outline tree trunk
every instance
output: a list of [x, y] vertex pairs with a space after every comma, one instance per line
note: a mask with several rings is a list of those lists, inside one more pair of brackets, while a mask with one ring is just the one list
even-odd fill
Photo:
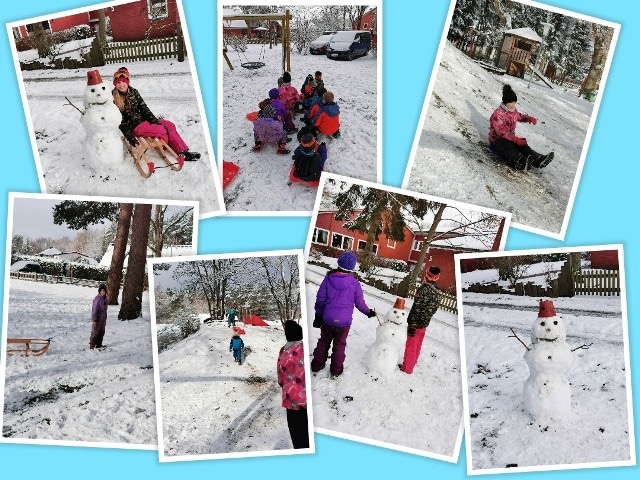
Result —
[[422, 272], [425, 258], [440, 221], [447, 206], [446, 204], [440, 204], [430, 228], [425, 239], [418, 259], [414, 269], [411, 273], [409, 279], [409, 288], [412, 289], [416, 282], [418, 274]]
[[129, 320], [139, 318], [142, 312], [142, 296], [144, 288], [144, 281], [148, 239], [151, 216], [152, 204], [136, 204], [132, 219], [132, 230], [131, 243], [127, 270], [125, 278], [125, 287], [123, 293], [123, 302], [118, 317], [121, 320]]
[[129, 231], [130, 227], [133, 208], [133, 204], [127, 203], [121, 203], [120, 208], [119, 215], [114, 243], [112, 258], [107, 282], [108, 288], [108, 301], [109, 305], [118, 305], [118, 297], [121, 284], [123, 268]]
[[593, 24], [592, 30], [594, 39], [594, 50], [592, 56], [591, 64], [587, 75], [580, 89], [579, 96], [588, 95], [589, 93], [594, 92], [599, 88], [599, 83], [601, 79], [611, 40], [611, 28]]
[[161, 257], [163, 248], [164, 238], [163, 234], [164, 224], [164, 207], [161, 205], [156, 205], [154, 211], [154, 219], [152, 223], [153, 233], [153, 244], [152, 249], [155, 257]]

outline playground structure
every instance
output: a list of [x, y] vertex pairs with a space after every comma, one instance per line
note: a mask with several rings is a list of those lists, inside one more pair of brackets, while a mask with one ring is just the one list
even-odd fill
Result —
[[[282, 28], [281, 45], [282, 43], [282, 71], [291, 71], [290, 33], [290, 21], [292, 17], [289, 9], [287, 9], [284, 14], [236, 14], [223, 16], [223, 22], [238, 20], [249, 21], [277, 21], [281, 22]], [[265, 64], [261, 61], [247, 62], [241, 63], [242, 68], [253, 69], [261, 68]], [[223, 47], [223, 56], [230, 70], [234, 70], [233, 66], [229, 58], [225, 49]]]

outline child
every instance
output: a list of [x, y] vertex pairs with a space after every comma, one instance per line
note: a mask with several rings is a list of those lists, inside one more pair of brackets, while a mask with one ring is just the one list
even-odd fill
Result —
[[534, 125], [538, 122], [534, 117], [522, 114], [516, 110], [517, 97], [510, 85], [506, 84], [503, 87], [502, 103], [493, 113], [490, 118], [489, 141], [491, 150], [502, 158], [510, 162], [516, 170], [527, 170], [529, 166], [540, 168], [546, 167], [554, 158], [554, 152], [544, 155], [538, 153], [529, 147], [526, 139], [515, 135], [515, 131], [517, 122], [527, 122]]
[[316, 86], [318, 89], [323, 88], [325, 88], [324, 83], [322, 79], [322, 72], [320, 71], [316, 71], [315, 74], [314, 78], [316, 85]]
[[228, 327], [229, 327], [235, 326], [235, 320], [237, 313], [235, 306], [236, 305], [232, 303], [228, 311]]
[[312, 372], [320, 371], [325, 367], [331, 343], [333, 343], [330, 368], [330, 372], [334, 378], [342, 374], [345, 357], [346, 342], [352, 321], [354, 307], [371, 319], [377, 313], [368, 307], [364, 301], [362, 288], [357, 279], [353, 277], [351, 273], [355, 268], [357, 260], [355, 254], [351, 251], [344, 251], [338, 258], [338, 268], [327, 273], [320, 286], [316, 297], [314, 327], [321, 328], [321, 334], [314, 351], [311, 366]]
[[166, 119], [159, 119], [152, 113], [136, 89], [129, 85], [130, 79], [129, 72], [124, 66], [115, 72], [113, 83], [115, 87], [112, 92], [114, 102], [122, 114], [122, 121], [119, 127], [131, 145], [135, 146], [137, 142], [136, 137], [149, 137], [160, 138], [165, 142], [186, 161], [194, 161], [200, 158], [200, 154], [196, 152], [190, 152], [186, 144], [178, 133], [174, 124]]
[[316, 114], [313, 118], [312, 123], [314, 129], [314, 133], [320, 133], [337, 138], [340, 136], [340, 127], [339, 116], [340, 110], [338, 105], [334, 101], [334, 95], [332, 92], [326, 91], [323, 96], [322, 102], [318, 109]]
[[303, 331], [301, 326], [293, 320], [289, 320], [284, 323], [285, 338], [287, 342], [280, 350], [277, 362], [277, 373], [278, 383], [282, 389], [282, 405], [287, 411], [287, 424], [294, 449], [309, 448], [309, 438], [306, 393], [305, 368], [304, 367], [305, 357], [303, 343]]
[[310, 99], [309, 107], [305, 113], [302, 119], [306, 126], [310, 127], [312, 123], [312, 120], [318, 112], [319, 109], [322, 104], [323, 95], [326, 93], [326, 88], [322, 87], [317, 88], [314, 96]]
[[300, 145], [294, 151], [293, 157], [295, 170], [295, 176], [305, 181], [317, 181], [320, 177], [322, 170], [327, 158], [327, 150], [325, 142], [319, 144], [311, 133], [307, 133], [300, 138]]
[[293, 112], [297, 103], [301, 100], [302, 97], [297, 90], [291, 84], [291, 76], [289, 72], [284, 72], [283, 77], [282, 75], [283, 83], [279, 87], [280, 100], [284, 103], [286, 108], [289, 112]]
[[292, 116], [290, 112], [286, 110], [284, 103], [279, 99], [279, 90], [276, 88], [274, 88], [269, 91], [269, 97], [273, 106], [276, 110], [277, 114], [279, 118], [283, 119], [283, 127], [286, 133], [294, 133], [298, 131], [293, 122]]
[[301, 93], [303, 97], [302, 101], [300, 105], [300, 109], [299, 113], [303, 113], [310, 108], [310, 105], [313, 97], [315, 96], [317, 87], [313, 77], [310, 73], [306, 78], [305, 82], [301, 89]]
[[282, 120], [279, 118], [270, 98], [268, 98], [259, 103], [259, 109], [258, 117], [253, 123], [255, 145], [251, 150], [255, 152], [260, 152], [264, 142], [276, 142], [278, 146], [277, 154], [286, 154], [290, 152], [286, 147], [286, 143], [288, 138], [283, 128]]
[[244, 343], [238, 334], [234, 334], [231, 339], [230, 344], [229, 351], [233, 351], [234, 361], [240, 364], [242, 363], [242, 351], [244, 347]]
[[407, 318], [407, 337], [405, 347], [403, 363], [399, 369], [408, 374], [412, 373], [420, 355], [422, 345], [427, 328], [433, 316], [439, 307], [439, 300], [440, 292], [436, 283], [440, 275], [440, 268], [432, 265], [427, 271], [425, 275], [425, 281], [417, 290], [414, 296], [415, 300]]

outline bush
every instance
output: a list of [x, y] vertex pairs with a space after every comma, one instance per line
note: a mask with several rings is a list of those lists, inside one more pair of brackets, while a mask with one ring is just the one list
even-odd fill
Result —
[[158, 327], [157, 333], [158, 351], [159, 353], [169, 347], [172, 344], [177, 342], [183, 338], [181, 328], [177, 325], [170, 325], [163, 328]]
[[42, 256], [28, 255], [21, 255], [17, 254], [12, 256], [12, 261], [25, 260], [38, 262], [42, 267], [42, 272], [47, 275], [60, 276], [64, 275], [63, 266], [65, 263], [71, 267], [73, 272], [73, 277], [89, 280], [106, 281], [109, 272], [109, 268], [96, 265], [92, 265], [76, 262], [67, 262], [57, 259], [48, 259]]
[[400, 260], [391, 259], [383, 258], [379, 258], [380, 265], [385, 268], [392, 269], [399, 272], [408, 272], [409, 270], [407, 262]]
[[244, 53], [247, 49], [247, 39], [245, 36], [229, 35], [224, 35], [223, 40], [223, 44], [226, 45], [231, 46], [236, 52], [240, 52]]
[[200, 328], [200, 320], [195, 316], [190, 315], [188, 316], [182, 317], [177, 321], [177, 325], [180, 329], [182, 334], [182, 338], [185, 338], [197, 332]]
[[25, 37], [16, 40], [15, 43], [17, 51], [20, 52], [31, 50], [36, 48], [35, 44], [32, 39], [31, 37]]

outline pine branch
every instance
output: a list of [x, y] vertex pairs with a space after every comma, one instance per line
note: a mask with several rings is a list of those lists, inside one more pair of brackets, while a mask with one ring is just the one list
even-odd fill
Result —
[[584, 344], [571, 350], [573, 352], [580, 349], [588, 349], [592, 344], [593, 346], [593, 342], [589, 344]]
[[81, 115], [84, 115], [86, 113], [80, 109], [73, 104], [68, 97], [65, 96], [64, 98], [66, 99], [68, 103], [62, 105], [67, 105], [71, 106], [81, 113]]
[[513, 329], [514, 328], [510, 328], [511, 331], [513, 335], [509, 335], [508, 338], [511, 337], [515, 338], [524, 346], [527, 351], [531, 350], [530, 349], [517, 335]]

